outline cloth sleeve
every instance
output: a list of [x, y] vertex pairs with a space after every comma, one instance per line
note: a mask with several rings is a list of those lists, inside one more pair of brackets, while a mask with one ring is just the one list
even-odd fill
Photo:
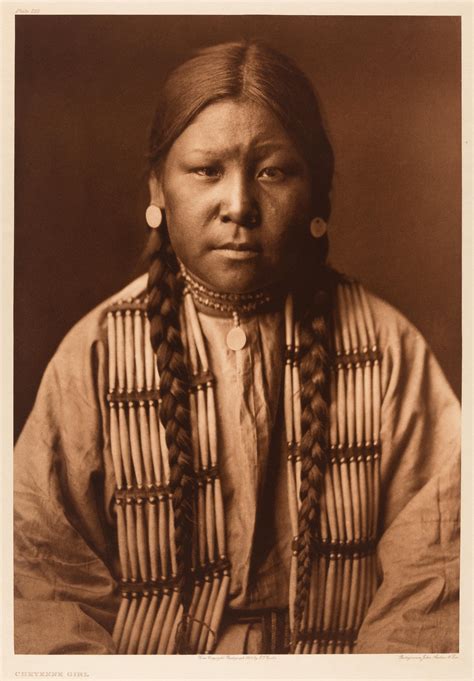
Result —
[[382, 378], [384, 392], [382, 406], [382, 480], [381, 537], [377, 551], [378, 569], [380, 584], [362, 625], [354, 653], [450, 653], [458, 651], [458, 620], [460, 460], [460, 415], [459, 404], [435, 359], [421, 335], [400, 316], [396, 328], [381, 346], [386, 348]]
[[115, 593], [116, 548], [110, 505], [113, 477], [107, 463], [104, 421], [106, 411], [100, 395], [104, 396], [104, 344], [93, 333], [94, 324], [86, 319], [64, 341], [45, 372], [33, 410], [19, 439], [15, 452], [15, 652], [23, 654], [110, 654], [116, 652], [111, 633], [118, 603]]

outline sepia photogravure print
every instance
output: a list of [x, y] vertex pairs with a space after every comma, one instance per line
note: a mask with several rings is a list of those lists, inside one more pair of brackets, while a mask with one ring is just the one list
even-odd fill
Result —
[[58, 15], [15, 17], [15, 451], [14, 455], [15, 555], [14, 653], [45, 655], [307, 655], [457, 653], [459, 649], [459, 473], [461, 365], [461, 17], [451, 16]]

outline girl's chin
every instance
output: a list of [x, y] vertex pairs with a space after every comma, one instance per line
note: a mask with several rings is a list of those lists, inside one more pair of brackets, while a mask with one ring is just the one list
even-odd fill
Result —
[[243, 294], [250, 293], [267, 287], [275, 283], [279, 278], [275, 276], [271, 277], [265, 277], [261, 269], [246, 267], [228, 267], [208, 272], [194, 272], [192, 269], [188, 268], [193, 276], [201, 283], [205, 286], [220, 293]]

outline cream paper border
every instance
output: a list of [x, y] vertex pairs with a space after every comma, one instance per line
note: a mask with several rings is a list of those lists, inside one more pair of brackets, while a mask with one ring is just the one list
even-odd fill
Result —
[[[4, 2], [0, 0], [2, 32], [2, 120], [1, 155], [2, 219], [0, 260], [2, 316], [0, 339], [1, 375], [2, 380], [0, 422], [1, 443], [0, 470], [2, 485], [1, 507], [3, 516], [0, 573], [2, 580], [1, 637], [2, 649], [2, 679], [9, 680], [41, 678], [96, 679], [319, 679], [472, 679], [472, 540], [473, 534], [471, 497], [473, 470], [471, 452], [473, 441], [473, 364], [472, 349], [474, 338], [473, 286], [474, 246], [472, 215], [473, 182], [472, 169], [472, 63], [474, 2], [369, 2], [322, 0], [317, 2], [256, 0], [235, 2], [190, 1], [133, 3], [129, 2]], [[13, 413], [13, 273], [14, 107], [14, 13], [42, 14], [174, 14], [385, 15], [445, 15], [462, 17], [463, 97], [463, 380], [463, 434], [461, 628], [460, 653], [455, 655], [250, 656], [205, 656], [173, 657], [69, 655], [13, 655], [12, 483]]]

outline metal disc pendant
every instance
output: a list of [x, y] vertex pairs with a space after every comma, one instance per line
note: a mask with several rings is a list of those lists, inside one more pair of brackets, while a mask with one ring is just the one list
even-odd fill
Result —
[[240, 350], [244, 348], [246, 343], [246, 334], [240, 326], [236, 326], [229, 331], [226, 338], [226, 342], [228, 347], [233, 350], [236, 351]]

